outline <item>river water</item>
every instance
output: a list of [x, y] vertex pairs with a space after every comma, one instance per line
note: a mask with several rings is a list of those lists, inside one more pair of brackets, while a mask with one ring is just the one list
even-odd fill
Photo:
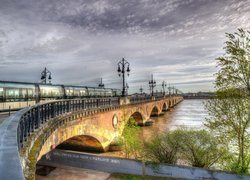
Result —
[[185, 128], [200, 129], [205, 128], [203, 124], [205, 120], [205, 118], [209, 116], [208, 115], [207, 111], [205, 110], [204, 103], [206, 100], [198, 99], [193, 99], [189, 100], [185, 100], [173, 108], [168, 111], [164, 113], [164, 115], [157, 117], [153, 117], [151, 118], [154, 122], [152, 126], [149, 126], [141, 128], [141, 136], [146, 139], [148, 139], [154, 135], [167, 131], [185, 127]]

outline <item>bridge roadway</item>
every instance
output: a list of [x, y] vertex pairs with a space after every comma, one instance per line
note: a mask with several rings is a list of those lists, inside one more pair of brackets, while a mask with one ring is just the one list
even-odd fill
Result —
[[147, 99], [110, 98], [94, 99], [82, 99], [64, 100], [35, 105], [35, 106], [24, 108], [8, 118], [0, 125], [0, 179], [24, 179], [28, 177], [34, 177], [36, 162], [44, 155], [66, 140], [76, 136], [83, 135], [89, 136], [95, 138], [101, 145], [104, 151], [108, 150], [110, 144], [116, 140], [120, 135], [129, 118], [132, 117], [141, 125], [145, 124], [151, 115], [159, 115], [163, 112], [181, 102], [183, 98], [179, 96], [166, 97]]

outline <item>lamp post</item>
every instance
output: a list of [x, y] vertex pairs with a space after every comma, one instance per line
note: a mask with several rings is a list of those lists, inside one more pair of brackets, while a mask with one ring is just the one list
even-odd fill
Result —
[[102, 77], [101, 79], [101, 83], [98, 85], [100, 88], [104, 88], [105, 86], [102, 81]]
[[139, 90], [140, 90], [141, 96], [143, 92], [143, 90], [142, 85]]
[[171, 95], [171, 90], [170, 83], [168, 88], [169, 94], [170, 97]]
[[126, 83], [126, 95], [128, 95], [128, 90], [129, 88], [128, 83]]
[[162, 83], [163, 93], [164, 97], [165, 95], [165, 89], [167, 85], [165, 81], [163, 81]]
[[123, 57], [122, 59], [119, 63], [118, 61], [118, 67], [117, 71], [119, 76], [121, 76], [122, 74], [123, 82], [122, 96], [125, 97], [126, 92], [125, 81], [125, 75], [127, 72], [128, 77], [130, 72], [130, 67], [129, 67], [130, 65], [128, 61], [126, 61]]
[[172, 87], [173, 93], [171, 94], [175, 95], [175, 87], [174, 86]]
[[51, 73], [45, 66], [45, 69], [42, 71], [41, 76], [42, 83], [47, 84], [47, 77], [50, 85], [51, 83], [51, 78], [52, 80]]
[[154, 90], [153, 90], [156, 85], [156, 82], [157, 81], [153, 80], [153, 73], [151, 76], [151, 80], [149, 82], [149, 86], [151, 91], [151, 95], [153, 98], [154, 94]]

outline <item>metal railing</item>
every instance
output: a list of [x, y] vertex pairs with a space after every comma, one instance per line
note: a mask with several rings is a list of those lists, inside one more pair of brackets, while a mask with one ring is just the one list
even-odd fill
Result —
[[144, 102], [152, 100], [151, 96], [131, 96], [130, 98], [129, 96], [130, 102], [131, 103], [134, 104], [132, 103]]
[[17, 132], [17, 140], [19, 151], [27, 140], [27, 139], [31, 134], [35, 130], [41, 127], [42, 125], [56, 117], [61, 115], [67, 113], [75, 111], [93, 109], [97, 108], [101, 108], [120, 105], [119, 104], [119, 99], [117, 98], [103, 98], [99, 99], [80, 99], [66, 100], [56, 101], [38, 105], [32, 107], [22, 114], [22, 115], [19, 122]]

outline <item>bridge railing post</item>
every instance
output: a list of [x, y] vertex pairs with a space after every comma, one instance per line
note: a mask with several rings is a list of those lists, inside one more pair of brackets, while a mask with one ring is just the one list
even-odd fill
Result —
[[34, 132], [35, 126], [35, 109], [32, 108], [31, 111], [31, 132]]
[[38, 107], [40, 106], [36, 107], [36, 119], [37, 123], [36, 128], [39, 128], [41, 123], [40, 114], [40, 107]]
[[86, 100], [83, 100], [83, 109], [86, 109]]
[[20, 150], [22, 146], [21, 145], [21, 138], [20, 137], [21, 133], [20, 122], [17, 129], [17, 138], [18, 150]]
[[91, 101], [92, 100], [88, 99], [88, 104], [87, 108], [90, 109], [91, 107]]
[[47, 120], [47, 107], [45, 103], [43, 106], [44, 107], [43, 110], [44, 110], [43, 113], [43, 119], [46, 124]]
[[74, 100], [70, 100], [70, 111], [74, 111], [75, 107], [75, 103]]
[[80, 110], [81, 108], [81, 102], [78, 98], [77, 100], [77, 110]]
[[19, 133], [18, 137], [19, 135], [19, 140], [18, 145], [19, 143], [20, 148], [23, 147], [24, 137], [24, 122], [23, 117], [22, 117], [19, 123], [18, 130], [19, 128]]
[[108, 105], [111, 106], [112, 105], [111, 102], [113, 100], [109, 99]]
[[56, 109], [57, 103], [52, 103], [51, 110], [51, 118], [54, 118], [56, 115]]
[[58, 101], [60, 102], [57, 102], [59, 110], [59, 114], [62, 114], [63, 113], [62, 102], [63, 101]]
[[25, 114], [23, 118], [23, 123], [24, 121], [23, 126], [24, 124], [23, 129], [23, 141], [26, 141], [27, 137], [28, 121], [27, 120], [27, 114]]
[[77, 109], [77, 100], [73, 100], [72, 103], [73, 101], [73, 111], [76, 111]]
[[58, 115], [61, 115], [63, 111], [62, 110], [62, 102], [60, 101], [58, 102], [56, 102], [56, 106], [58, 109]]
[[88, 102], [88, 109], [91, 109], [92, 105], [91, 99], [89, 99]]
[[64, 113], [68, 112], [67, 111], [67, 101], [64, 101], [63, 105], [64, 107]]
[[78, 100], [75, 100], [75, 109], [73, 110], [77, 111], [78, 109]]
[[70, 112], [70, 100], [68, 100], [67, 103], [67, 112]]
[[85, 109], [88, 109], [88, 99], [86, 99], [85, 102]]
[[27, 136], [29, 136], [30, 132], [31, 123], [30, 112], [29, 110], [27, 113], [26, 119], [27, 125]]

